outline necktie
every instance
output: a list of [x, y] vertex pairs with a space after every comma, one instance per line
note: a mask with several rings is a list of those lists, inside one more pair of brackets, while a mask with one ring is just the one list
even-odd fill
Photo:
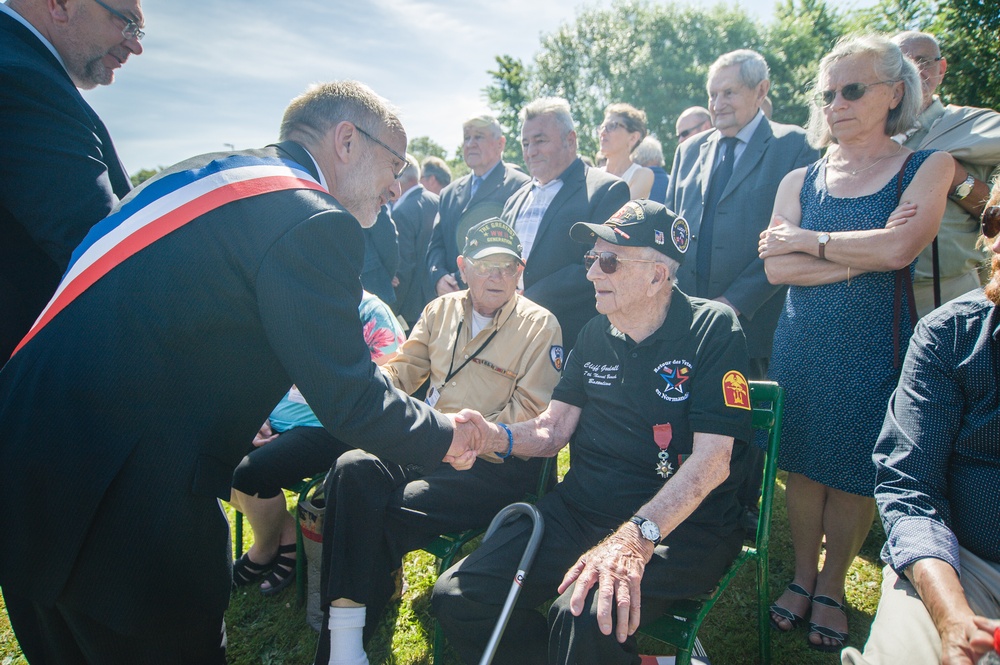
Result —
[[735, 158], [735, 149], [738, 139], [734, 137], [724, 137], [720, 139], [719, 154], [719, 164], [711, 178], [704, 202], [702, 218], [699, 231], [697, 259], [697, 291], [694, 296], [710, 298], [720, 295], [710, 293], [708, 289], [713, 247], [714, 224], [717, 205], [732, 175]]
[[471, 191], [470, 198], [474, 197], [478, 189], [482, 182], [483, 178], [475, 174], [472, 179], [471, 186]]

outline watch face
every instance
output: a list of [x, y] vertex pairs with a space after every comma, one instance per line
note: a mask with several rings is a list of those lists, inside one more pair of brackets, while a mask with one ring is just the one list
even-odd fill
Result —
[[828, 243], [830, 239], [829, 233], [822, 233], [818, 235], [817, 239], [820, 244], [824, 244]]
[[643, 537], [650, 541], [657, 542], [660, 540], [660, 532], [656, 523], [646, 519], [640, 526], [640, 529]]

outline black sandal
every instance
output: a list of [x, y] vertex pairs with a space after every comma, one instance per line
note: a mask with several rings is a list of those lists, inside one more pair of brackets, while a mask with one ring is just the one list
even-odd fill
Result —
[[[838, 653], [843, 649], [848, 637], [848, 632], [840, 632], [826, 626], [813, 622], [809, 623], [809, 634], [806, 639], [809, 647], [820, 652], [833, 653]], [[837, 609], [847, 617], [846, 606], [832, 598], [824, 595], [815, 595], [811, 601], [832, 608]], [[821, 641], [817, 644], [808, 639], [813, 634], [820, 635]], [[825, 637], [836, 643], [831, 645], [824, 644], [821, 640]]]
[[259, 564], [251, 560], [248, 553], [244, 553], [241, 558], [234, 562], [233, 569], [233, 581], [234, 587], [240, 587], [248, 585], [257, 581], [265, 577], [271, 569], [273, 562], [265, 564]]
[[261, 593], [265, 596], [270, 596], [278, 593], [287, 587], [296, 578], [296, 559], [285, 555], [290, 554], [295, 554], [297, 550], [295, 543], [279, 547], [277, 555], [271, 563], [270, 573], [264, 581], [270, 585], [268, 588], [261, 588]]
[[[798, 615], [786, 608], [774, 603], [769, 607], [769, 612], [789, 622], [792, 626], [786, 630], [782, 628], [778, 622], [773, 617], [769, 618], [772, 628], [780, 632], [791, 632], [797, 629], [800, 623], [804, 621], [804, 617]], [[811, 601], [813, 598], [805, 589], [793, 582], [787, 585], [786, 589], [794, 594], [807, 598]]]

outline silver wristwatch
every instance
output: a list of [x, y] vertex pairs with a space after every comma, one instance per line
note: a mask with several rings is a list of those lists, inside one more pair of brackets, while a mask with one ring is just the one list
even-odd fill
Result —
[[972, 174], [968, 174], [966, 179], [956, 187], [950, 196], [953, 200], [958, 201], [964, 200], [971, 192], [975, 183], [975, 179]]
[[658, 545], [661, 539], [661, 535], [658, 525], [651, 520], [638, 516], [633, 516], [630, 521], [638, 526], [641, 534], [643, 538], [651, 542], [655, 545]]

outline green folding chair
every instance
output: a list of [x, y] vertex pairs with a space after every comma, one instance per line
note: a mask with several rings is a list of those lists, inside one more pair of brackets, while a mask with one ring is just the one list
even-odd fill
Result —
[[640, 629], [641, 633], [677, 648], [676, 665], [690, 665], [693, 651], [700, 650], [697, 634], [705, 618], [730, 583], [744, 566], [752, 563], [756, 565], [758, 633], [760, 665], [770, 665], [770, 643], [768, 557], [770, 527], [783, 408], [784, 391], [777, 383], [768, 381], [749, 381], [753, 429], [767, 432], [768, 440], [763, 479], [761, 505], [755, 541], [753, 545], [745, 545], [712, 593], [702, 596], [673, 602], [661, 617]]
[[[299, 605], [304, 605], [306, 592], [306, 561], [303, 544], [303, 535], [297, 516], [295, 520], [296, 530], [296, 583], [297, 601]], [[298, 502], [305, 500], [308, 494], [315, 486], [324, 482], [326, 478], [325, 472], [310, 479], [305, 479], [286, 489], [298, 493]], [[235, 511], [234, 539], [235, 543], [235, 556], [238, 560], [243, 555], [243, 513]]]

